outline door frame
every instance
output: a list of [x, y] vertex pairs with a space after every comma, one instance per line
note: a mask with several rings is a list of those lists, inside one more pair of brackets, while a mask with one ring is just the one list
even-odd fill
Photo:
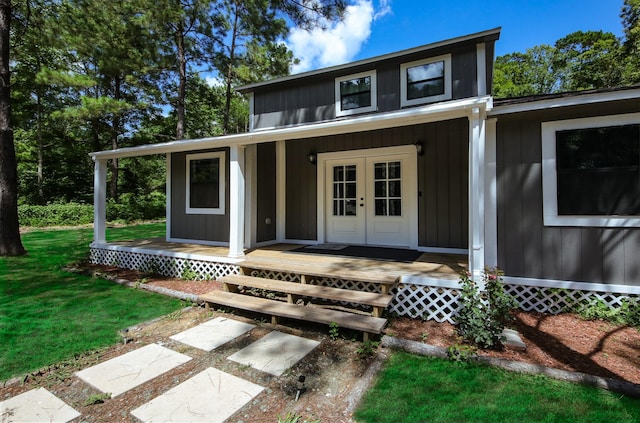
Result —
[[382, 157], [401, 154], [408, 155], [409, 159], [405, 168], [403, 178], [406, 182], [406, 198], [403, 194], [403, 200], [406, 200], [405, 207], [408, 213], [409, 231], [409, 248], [414, 249], [418, 249], [418, 186], [417, 151], [415, 145], [404, 145], [402, 146], [342, 151], [338, 152], [317, 153], [317, 242], [321, 244], [325, 243], [326, 235], [326, 216], [325, 212], [326, 208], [326, 164], [327, 160], [358, 158]]

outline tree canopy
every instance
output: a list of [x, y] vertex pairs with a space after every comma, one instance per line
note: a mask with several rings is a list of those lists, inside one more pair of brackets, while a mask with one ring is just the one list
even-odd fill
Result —
[[640, 84], [640, 0], [625, 0], [620, 14], [624, 30], [624, 38], [618, 38], [613, 33], [596, 30], [574, 32], [556, 41], [554, 45], [540, 45], [527, 49], [524, 53], [518, 52], [501, 56], [496, 59], [494, 78], [494, 96], [501, 98], [593, 89], [612, 88]]

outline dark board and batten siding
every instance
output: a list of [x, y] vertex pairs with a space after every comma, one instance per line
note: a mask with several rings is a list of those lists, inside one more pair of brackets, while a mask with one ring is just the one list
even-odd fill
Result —
[[[477, 80], [477, 46], [473, 44], [450, 50], [441, 49], [433, 51], [427, 56], [422, 53], [380, 62], [375, 65], [371, 65], [343, 70], [339, 73], [329, 73], [259, 88], [254, 91], [254, 130], [325, 121], [335, 119], [335, 78], [376, 69], [377, 78], [377, 97], [378, 113], [400, 110], [400, 64], [451, 53], [452, 67], [452, 100], [474, 97], [478, 95]], [[487, 43], [487, 50], [493, 51], [493, 43]]]
[[288, 239], [317, 240], [317, 167], [308, 163], [307, 156], [311, 151], [319, 153], [398, 146], [423, 142], [425, 154], [418, 157], [418, 192], [412, 195], [419, 195], [419, 245], [424, 247], [455, 248], [466, 249], [468, 241], [468, 119], [459, 119], [449, 121], [359, 133], [338, 135], [287, 142], [286, 151], [287, 180], [286, 185], [286, 235]]
[[[228, 242], [229, 236], [229, 150], [225, 149], [225, 158], [227, 163], [225, 167], [226, 174], [225, 179], [225, 215], [191, 214], [186, 214], [186, 153], [172, 153], [171, 158], [171, 221], [170, 236], [175, 239], [184, 239], [217, 242]], [[188, 154], [201, 153], [206, 151], [199, 151]]]
[[256, 241], [259, 242], [271, 241], [276, 239], [276, 150], [275, 143], [265, 143], [257, 145], [257, 193], [257, 208]]
[[640, 111], [640, 105], [636, 102], [622, 102], [617, 105], [586, 105], [549, 111], [531, 112], [498, 117], [497, 132], [498, 251], [498, 265], [508, 276], [545, 279], [633, 285], [640, 285], [640, 228], [564, 227], [544, 226], [543, 215], [541, 122], [549, 121], [636, 112]]

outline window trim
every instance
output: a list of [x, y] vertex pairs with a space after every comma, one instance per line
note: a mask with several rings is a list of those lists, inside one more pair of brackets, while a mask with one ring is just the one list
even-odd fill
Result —
[[[224, 151], [217, 151], [215, 152], [192, 154], [186, 154], [185, 178], [186, 182], [185, 187], [185, 198], [186, 196], [185, 210], [186, 214], [200, 214], [221, 215], [225, 215], [225, 202], [226, 194], [225, 190], [226, 184], [226, 156]], [[190, 207], [190, 165], [191, 161], [198, 160], [212, 159], [214, 158], [218, 158], [220, 163], [219, 168], [219, 207], [215, 208], [194, 208]]]
[[541, 126], [542, 144], [542, 171], [543, 193], [543, 220], [545, 226], [602, 227], [640, 227], [640, 216], [612, 216], [558, 215], [557, 192], [556, 134], [558, 131], [609, 127], [636, 124], [640, 124], [640, 113], [633, 113], [629, 114], [613, 115], [555, 121], [542, 122]]
[[[401, 107], [405, 107], [440, 101], [452, 99], [452, 81], [451, 58], [451, 54], [438, 56], [401, 64], [400, 66], [401, 88]], [[443, 94], [408, 100], [407, 98], [407, 69], [414, 67], [431, 64], [438, 62], [444, 62], [444, 92]]]
[[[377, 111], [377, 73], [375, 69], [369, 71], [361, 72], [356, 74], [352, 74], [341, 77], [335, 78], [335, 113], [336, 117], [347, 116], [351, 115]], [[367, 77], [368, 75], [371, 79], [371, 105], [369, 106], [345, 110], [341, 110], [341, 98], [340, 83], [346, 81], [359, 78]]]

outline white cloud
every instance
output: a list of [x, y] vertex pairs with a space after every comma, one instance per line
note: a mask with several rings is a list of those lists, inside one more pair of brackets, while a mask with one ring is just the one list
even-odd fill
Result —
[[293, 66], [292, 73], [298, 73], [315, 69], [349, 62], [357, 55], [363, 44], [370, 37], [372, 22], [391, 12], [390, 0], [380, 0], [379, 9], [375, 10], [372, 0], [357, 0], [352, 4], [347, 6], [343, 20], [336, 23], [324, 22], [323, 28], [318, 28], [308, 31], [298, 28], [292, 29], [286, 44], [300, 61], [298, 65]]

